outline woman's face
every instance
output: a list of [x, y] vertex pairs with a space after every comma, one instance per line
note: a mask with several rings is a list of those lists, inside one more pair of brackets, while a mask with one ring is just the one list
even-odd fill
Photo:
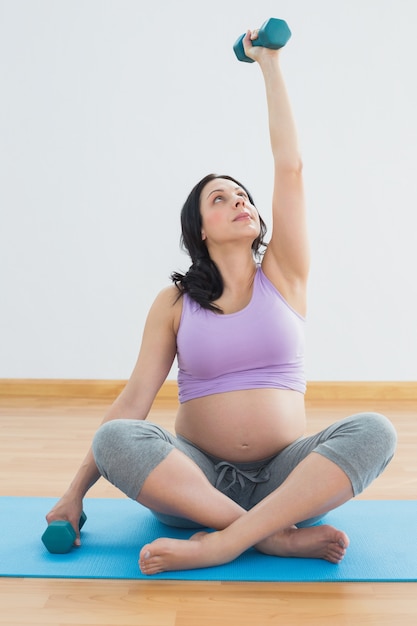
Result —
[[251, 203], [245, 190], [234, 182], [227, 179], [217, 178], [207, 183], [200, 194], [200, 210], [202, 221], [202, 237], [208, 247], [228, 243], [235, 243], [246, 239], [251, 243], [260, 235], [260, 226], [258, 210]]

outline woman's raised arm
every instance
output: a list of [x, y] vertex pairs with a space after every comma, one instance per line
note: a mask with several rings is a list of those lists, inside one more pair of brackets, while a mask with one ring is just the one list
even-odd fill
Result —
[[252, 34], [248, 33], [243, 41], [246, 54], [259, 63], [264, 78], [268, 110], [270, 140], [274, 163], [274, 186], [272, 204], [273, 229], [269, 245], [264, 257], [263, 268], [265, 273], [281, 292], [291, 305], [305, 315], [305, 298], [306, 284], [309, 268], [309, 250], [306, 223], [305, 204], [302, 170], [302, 162], [295, 123], [280, 64], [282, 49], [276, 50], [251, 45], [251, 36], [256, 38], [256, 31]]

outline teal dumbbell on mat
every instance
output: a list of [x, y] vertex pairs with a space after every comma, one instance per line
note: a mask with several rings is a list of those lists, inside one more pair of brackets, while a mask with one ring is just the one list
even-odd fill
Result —
[[[283, 20], [275, 18], [269, 18], [261, 27], [258, 32], [258, 38], [252, 41], [252, 46], [259, 46], [274, 49], [278, 49], [284, 46], [291, 36], [291, 32], [286, 22]], [[235, 54], [239, 61], [252, 63], [254, 61], [245, 54], [243, 44], [244, 34], [239, 37], [233, 47]]]
[[[43, 534], [41, 539], [48, 551], [54, 554], [61, 554], [68, 553], [71, 549], [76, 538], [76, 534], [70, 522], [61, 520], [56, 520], [58, 521], [51, 522]], [[87, 518], [83, 511], [80, 518], [79, 527], [80, 531]]]

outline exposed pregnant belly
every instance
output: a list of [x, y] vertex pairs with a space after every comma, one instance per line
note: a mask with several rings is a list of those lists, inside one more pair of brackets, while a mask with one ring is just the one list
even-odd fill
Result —
[[304, 434], [305, 422], [304, 395], [294, 391], [271, 389], [255, 389], [217, 394], [189, 401], [181, 405], [178, 412], [175, 425], [177, 434], [181, 435], [208, 453], [231, 462], [241, 462], [258, 460], [272, 456]]

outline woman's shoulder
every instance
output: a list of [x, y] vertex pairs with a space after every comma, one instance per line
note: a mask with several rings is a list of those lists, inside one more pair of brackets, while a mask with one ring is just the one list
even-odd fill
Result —
[[155, 299], [155, 301], [161, 301], [161, 303], [169, 304], [170, 302], [173, 306], [181, 294], [180, 290], [176, 286], [172, 284], [167, 286], [166, 286], [160, 290]]
[[160, 290], [153, 302], [150, 312], [154, 315], [172, 325], [176, 333], [177, 332], [181, 316], [182, 308], [182, 298], [179, 289], [174, 285], [169, 285]]

